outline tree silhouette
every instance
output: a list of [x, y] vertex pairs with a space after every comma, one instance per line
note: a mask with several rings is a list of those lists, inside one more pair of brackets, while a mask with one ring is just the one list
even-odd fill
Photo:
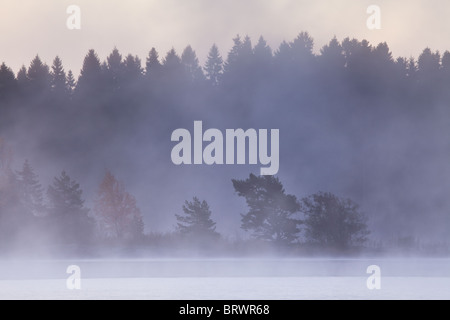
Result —
[[64, 95], [68, 92], [67, 81], [66, 75], [63, 67], [61, 59], [57, 56], [54, 60], [53, 62], [51, 74], [51, 87], [53, 91], [59, 95]]
[[206, 75], [207, 80], [214, 86], [218, 86], [223, 70], [223, 60], [219, 52], [218, 46], [214, 44], [211, 48], [208, 55], [206, 63], [204, 68]]
[[21, 204], [17, 178], [12, 169], [12, 149], [4, 140], [0, 138], [0, 241], [0, 245], [6, 249], [6, 245], [15, 240], [21, 227], [28, 222], [27, 218], [24, 213]]
[[320, 56], [318, 57], [320, 66], [325, 73], [333, 73], [333, 74], [337, 73], [342, 72], [344, 68], [346, 63], [342, 45], [339, 42], [335, 36], [331, 41], [320, 50]]
[[215, 222], [211, 218], [211, 211], [207, 202], [205, 201], [201, 201], [196, 197], [194, 197], [192, 202], [185, 201], [183, 208], [184, 215], [176, 215], [177, 223], [177, 228], [180, 233], [189, 237], [194, 238], [203, 239], [207, 237], [216, 237], [219, 235], [216, 231]]
[[[99, 168], [105, 161], [130, 162], [130, 175], [134, 175], [141, 161], [152, 161], [168, 152], [168, 145], [160, 143], [177, 127], [187, 127], [192, 119], [200, 119], [217, 128], [282, 127], [285, 134], [282, 144], [283, 170], [302, 177], [302, 189], [326, 187], [339, 190], [358, 202], [364, 201], [364, 209], [369, 216], [381, 216], [372, 222], [378, 235], [394, 234], [401, 228], [412, 234], [427, 233], [434, 228], [415, 228], [416, 223], [426, 222], [440, 229], [446, 220], [446, 188], [431, 187], [439, 180], [444, 186], [449, 177], [442, 161], [450, 156], [442, 138], [450, 133], [445, 121], [449, 116], [450, 52], [443, 53], [427, 48], [417, 57], [393, 57], [387, 43], [371, 43], [363, 39], [332, 39], [316, 53], [314, 49], [314, 41], [308, 33], [302, 32], [296, 38], [284, 40], [274, 52], [261, 35], [253, 47], [250, 37], [235, 37], [223, 60], [216, 45], [212, 46], [202, 71], [194, 49], [188, 46], [180, 57], [174, 49], [170, 50], [162, 61], [153, 47], [147, 56], [144, 74], [139, 57], [131, 54], [123, 57], [116, 48], [106, 59], [100, 60], [94, 50], [90, 50], [84, 58], [78, 83], [69, 70], [64, 85], [64, 69], [60, 58], [54, 60], [51, 69], [36, 55], [28, 68], [23, 66], [16, 75], [5, 63], [0, 65], [0, 135], [12, 139], [22, 156], [39, 149], [39, 163], [66, 163], [74, 167]], [[20, 225], [18, 216], [28, 211], [20, 208], [19, 176], [13, 169], [3, 193], [2, 216], [12, 220], [0, 228], [12, 234]], [[292, 235], [295, 230], [285, 230], [276, 224], [275, 214], [270, 220], [250, 208], [244, 224], [253, 237], [276, 241], [276, 230]], [[291, 214], [286, 205], [279, 221], [297, 220], [297, 212]], [[130, 157], [126, 150], [146, 150], [149, 144], [154, 150]], [[274, 203], [260, 201], [270, 212], [278, 212]], [[298, 237], [280, 235], [281, 242], [294, 242]], [[197, 85], [203, 71], [207, 80], [201, 85]], [[71, 94], [59, 96], [59, 87]], [[45, 221], [57, 225], [50, 214]], [[381, 221], [388, 218], [393, 222], [383, 226]], [[122, 144], [128, 144], [122, 153], [117, 150]], [[415, 181], [421, 181], [420, 190]], [[140, 221], [134, 224], [139, 230]]]
[[27, 73], [27, 77], [29, 81], [29, 85], [31, 90], [31, 95], [38, 95], [43, 93], [50, 88], [50, 83], [51, 79], [48, 66], [41, 61], [40, 57], [37, 55], [32, 61], [28, 69]]
[[305, 215], [306, 237], [309, 242], [333, 249], [344, 250], [354, 246], [361, 246], [366, 240], [369, 233], [366, 223], [366, 219], [359, 209], [358, 205], [349, 199], [341, 199], [330, 193], [324, 193], [320, 192], [306, 198], [302, 199], [302, 210]]
[[262, 176], [258, 177], [252, 174], [245, 180], [232, 180], [234, 188], [239, 196], [244, 197], [249, 208], [249, 212], [242, 215], [242, 228], [246, 231], [253, 231], [252, 236], [259, 239], [285, 245], [291, 244], [297, 240], [301, 221], [295, 217], [301, 208], [295, 196], [286, 194], [282, 184], [279, 179], [272, 176]]
[[122, 60], [122, 56], [117, 48], [114, 48], [111, 54], [107, 58], [106, 70], [105, 71], [107, 79], [109, 83], [110, 88], [114, 91], [120, 90], [123, 83], [123, 77], [124, 65]]
[[162, 66], [159, 60], [159, 56], [158, 53], [155, 48], [152, 48], [146, 61], [146, 73], [147, 77], [152, 77], [156, 79], [160, 77], [161, 73], [161, 70]]
[[70, 69], [67, 75], [67, 89], [69, 93], [69, 94], [73, 94], [74, 90], [75, 92], [76, 85], [76, 81], [73, 74], [71, 70]]
[[120, 240], [137, 238], [142, 236], [144, 229], [143, 220], [140, 211], [137, 206], [135, 198], [125, 190], [123, 183], [119, 182], [110, 171], [107, 171], [101, 183], [97, 195], [94, 210], [100, 229], [106, 237]]
[[55, 226], [56, 235], [59, 241], [64, 245], [69, 245], [78, 247], [87, 244], [92, 240], [93, 234], [93, 220], [88, 216], [89, 210], [84, 205], [84, 201], [82, 198], [82, 191], [79, 184], [70, 178], [64, 170], [59, 177], [55, 177], [52, 184], [48, 187], [47, 194], [49, 202], [49, 215]]
[[314, 41], [312, 37], [306, 32], [301, 32], [294, 40], [294, 41], [290, 43], [290, 47], [292, 52], [291, 54], [294, 64], [297, 64], [301, 67], [305, 67], [313, 61], [314, 57], [313, 51], [314, 45]]
[[79, 78], [77, 84], [77, 89], [82, 91], [82, 94], [87, 94], [95, 90], [94, 88], [98, 88], [99, 82], [103, 83], [101, 64], [99, 59], [95, 51], [92, 48], [88, 53], [84, 59], [83, 66], [81, 70]]
[[23, 92], [25, 88], [27, 88], [29, 80], [27, 74], [27, 70], [25, 66], [23, 64], [21, 68], [18, 72], [17, 77], [17, 82], [22, 91]]
[[44, 192], [37, 175], [35, 173], [28, 160], [27, 159], [24, 163], [21, 171], [17, 172], [20, 194], [21, 202], [27, 215], [32, 216], [44, 216], [46, 213], [46, 209], [44, 205]]
[[187, 46], [184, 50], [181, 57], [181, 62], [183, 65], [186, 71], [187, 76], [190, 82], [199, 83], [199, 82], [204, 80], [205, 78], [202, 69], [199, 64], [199, 61], [194, 50], [193, 50], [191, 46]]
[[13, 71], [8, 67], [7, 67], [5, 63], [2, 63], [0, 67], [0, 101], [4, 102], [15, 96], [17, 93], [17, 84], [15, 76]]
[[142, 76], [143, 72], [141, 65], [141, 61], [139, 57], [128, 54], [124, 60], [123, 64], [123, 68], [124, 76], [125, 77], [124, 82], [125, 84], [129, 84], [137, 80]]

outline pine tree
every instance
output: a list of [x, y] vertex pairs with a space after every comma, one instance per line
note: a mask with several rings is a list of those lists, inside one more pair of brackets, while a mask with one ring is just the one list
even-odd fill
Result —
[[248, 34], [242, 41], [240, 36], [238, 34], [233, 40], [234, 44], [232, 48], [228, 54], [227, 60], [224, 67], [224, 71], [227, 73], [236, 73], [242, 70], [242, 68], [247, 69], [249, 63], [250, 63], [253, 56], [253, 52], [251, 40]]
[[27, 159], [24, 163], [21, 171], [17, 172], [18, 179], [20, 192], [20, 198], [27, 215], [36, 217], [37, 216], [45, 216], [45, 209], [43, 201], [43, 189], [39, 181], [38, 176], [34, 172]]
[[319, 58], [320, 66], [325, 72], [329, 73], [335, 70], [343, 69], [345, 66], [345, 59], [344, 52], [342, 46], [339, 42], [335, 36], [331, 41], [320, 50], [320, 54]]
[[249, 62], [250, 73], [253, 78], [257, 81], [264, 81], [273, 77], [273, 68], [272, 70], [273, 62], [273, 57], [272, 50], [263, 37], [261, 36], [253, 49], [253, 58]]
[[126, 78], [125, 83], [127, 83], [127, 81], [132, 81], [138, 79], [142, 76], [143, 72], [141, 65], [141, 61], [139, 57], [128, 54], [124, 60], [123, 65], [124, 72], [125, 78]]
[[246, 231], [253, 231], [252, 235], [254, 238], [279, 244], [286, 245], [292, 244], [297, 239], [299, 231], [300, 220], [294, 217], [300, 211], [300, 206], [295, 196], [285, 194], [285, 191], [279, 179], [272, 176], [262, 176], [258, 177], [252, 174], [245, 180], [232, 180], [235, 189], [238, 195], [245, 198], [249, 209], [248, 213], [242, 215], [242, 228]]
[[161, 70], [162, 66], [159, 60], [159, 56], [158, 53], [155, 48], [152, 48], [146, 61], [146, 76], [148, 77], [152, 77], [153, 79], [157, 79], [161, 74]]
[[5, 100], [16, 94], [17, 84], [14, 73], [9, 67], [7, 67], [5, 63], [2, 63], [0, 67], [0, 100]]
[[107, 171], [100, 185], [95, 202], [94, 210], [100, 229], [106, 237], [116, 239], [129, 239], [137, 238], [142, 236], [144, 227], [141, 213], [136, 203], [136, 199], [125, 190], [123, 183], [119, 182], [110, 171]]
[[211, 218], [211, 211], [207, 202], [205, 201], [201, 201], [196, 197], [194, 197], [192, 202], [186, 201], [183, 207], [184, 215], [176, 215], [177, 223], [177, 228], [180, 233], [195, 238], [213, 237], [217, 237], [218, 233], [216, 231], [215, 222]]
[[178, 70], [179, 72], [181, 65], [181, 60], [176, 51], [173, 47], [171, 50], [169, 50], [164, 59], [163, 64], [163, 68], [167, 70], [166, 71]]
[[100, 61], [95, 51], [92, 48], [85, 57], [83, 63], [83, 64], [77, 84], [77, 90], [88, 91], [95, 91], [96, 87], [98, 91], [99, 83], [103, 83], [102, 70]]
[[15, 241], [21, 227], [28, 224], [28, 218], [24, 213], [23, 207], [21, 205], [17, 176], [12, 169], [13, 161], [12, 149], [4, 140], [0, 138], [0, 241], [0, 246], [11, 243], [11, 241]]
[[234, 43], [232, 48], [228, 54], [227, 59], [224, 65], [224, 72], [227, 73], [232, 72], [238, 62], [239, 57], [242, 50], [242, 46], [243, 46], [241, 38], [238, 34], [233, 40], [233, 44]]
[[74, 91], [76, 87], [76, 82], [73, 74], [71, 70], [69, 70], [67, 76], [67, 89], [69, 93], [69, 94], [73, 94]]
[[60, 94], [66, 94], [67, 92], [67, 83], [66, 74], [63, 67], [61, 59], [57, 56], [56, 56], [53, 62], [51, 74], [51, 85], [53, 92]]
[[258, 62], [263, 62], [270, 63], [270, 62], [273, 57], [272, 51], [270, 47], [268, 45], [265, 39], [261, 36], [258, 41], [258, 42], [253, 49], [253, 52]]
[[206, 77], [210, 83], [214, 86], [218, 86], [223, 70], [223, 60], [221, 56], [220, 55], [218, 47], [214, 44], [211, 48], [208, 55], [206, 63], [204, 68], [206, 75]]
[[52, 185], [48, 186], [47, 195], [49, 202], [49, 213], [50, 217], [55, 224], [57, 236], [63, 244], [78, 245], [86, 244], [92, 239], [93, 233], [93, 222], [89, 215], [89, 210], [84, 205], [84, 201], [82, 198], [82, 190], [77, 182], [72, 180], [64, 170], [59, 177], [55, 177]]
[[194, 50], [193, 50], [191, 46], [187, 46], [183, 52], [181, 58], [181, 63], [182, 63], [184, 67], [189, 80], [192, 82], [199, 82], [205, 79], [204, 76], [203, 72], [199, 64], [199, 61]]
[[108, 79], [109, 83], [113, 90], [118, 90], [121, 88], [123, 80], [123, 70], [124, 64], [123, 66], [122, 56], [119, 52], [119, 50], [115, 47], [112, 52], [107, 58], [107, 67], [106, 72]]
[[23, 64], [22, 66], [17, 74], [17, 82], [19, 86], [19, 88], [23, 90], [26, 88], [27, 88], [29, 81], [27, 74], [27, 70], [25, 66]]
[[290, 45], [293, 51], [293, 56], [297, 58], [298, 59], [312, 57], [313, 55], [314, 41], [312, 37], [307, 33], [309, 32], [301, 32], [294, 41], [290, 43]]
[[27, 77], [29, 80], [29, 84], [31, 88], [33, 94], [38, 94], [44, 90], [50, 88], [50, 81], [51, 79], [49, 69], [47, 65], [43, 63], [38, 55], [33, 59], [27, 72]]

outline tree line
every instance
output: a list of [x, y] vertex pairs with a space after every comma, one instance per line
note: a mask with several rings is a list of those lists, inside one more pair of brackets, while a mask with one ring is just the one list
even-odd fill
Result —
[[[48, 246], [78, 254], [90, 252], [89, 247], [94, 247], [102, 243], [112, 245], [126, 242], [132, 245], [141, 245], [145, 236], [143, 217], [135, 199], [116, 178], [111, 172], [107, 171], [98, 187], [92, 212], [85, 205], [81, 186], [64, 171], [54, 179], [45, 191], [28, 160], [24, 162], [21, 170], [13, 171], [11, 151], [3, 141], [0, 145], [1, 168], [0, 173], [0, 228], [1, 248], [5, 253], [23, 246], [27, 249], [40, 250]], [[318, 193], [298, 201], [295, 196], [286, 194], [282, 184], [279, 179], [273, 176], [256, 176], [252, 174], [245, 180], [232, 180], [233, 186], [238, 196], [245, 198], [249, 211], [241, 216], [241, 228], [250, 234], [251, 238], [283, 248], [293, 247], [305, 244], [341, 251], [362, 246], [370, 233], [366, 224], [366, 218], [360, 210], [358, 205], [349, 199], [342, 199], [330, 193]], [[178, 241], [185, 241], [199, 245], [220, 240], [221, 236], [216, 230], [216, 222], [211, 219], [212, 212], [207, 202], [194, 197], [192, 201], [185, 201], [180, 214], [175, 214], [177, 223], [173, 233], [179, 235]]]
[[[274, 51], [261, 36], [255, 44], [250, 37], [235, 36], [231, 49], [224, 55], [213, 44], [204, 65], [200, 61], [190, 45], [180, 52], [172, 49], [162, 57], [153, 47], [144, 61], [132, 54], [124, 55], [115, 47], [103, 62], [93, 48], [86, 53], [78, 77], [65, 68], [59, 56], [49, 65], [38, 56], [16, 73], [3, 62], [0, 66], [0, 136], [21, 149], [21, 154], [30, 154], [53, 167], [54, 163], [76, 169], [76, 176], [87, 167], [95, 169], [114, 158], [131, 164], [117, 176], [149, 169], [137, 166], [126, 152], [111, 151], [110, 146], [128, 147], [135, 145], [134, 151], [152, 147], [152, 152], [138, 154], [148, 163], [156, 163], [159, 154], [170, 154], [169, 137], [172, 130], [201, 119], [218, 127], [279, 127], [290, 134], [284, 137], [281, 153], [284, 169], [295, 175], [299, 184], [319, 190], [333, 190], [354, 200], [349, 202], [330, 193], [319, 193], [299, 200], [276, 190], [276, 181], [265, 181], [275, 189], [267, 194], [278, 194], [280, 198], [254, 203], [251, 192], [261, 181], [250, 176], [253, 187], [248, 187], [246, 180], [232, 182], [236, 192], [246, 200], [249, 210], [242, 218], [242, 228], [256, 239], [281, 243], [340, 243], [339, 247], [362, 243], [366, 230], [356, 203], [361, 203], [374, 228], [371, 232], [412, 237], [424, 225], [432, 235], [450, 219], [446, 210], [450, 181], [440, 160], [450, 156], [443, 142], [450, 132], [444, 120], [449, 118], [450, 52], [441, 53], [426, 47], [418, 58], [394, 57], [386, 43], [374, 45], [365, 40], [333, 38], [315, 53], [313, 37], [302, 31], [294, 40], [282, 42]], [[97, 195], [98, 201], [87, 218], [66, 224], [86, 224], [95, 236], [130, 239], [142, 229], [142, 220], [135, 200], [111, 174], [105, 176], [104, 189], [120, 198], [117, 214], [133, 208], [127, 216], [129, 227], [120, 227], [120, 219], [110, 218], [112, 195]], [[50, 218], [50, 211], [59, 212], [57, 201], [68, 204], [60, 194], [65, 189], [74, 191], [73, 208], [82, 212], [85, 208], [81, 195], [75, 196], [77, 183], [65, 173], [59, 176], [50, 187], [35, 198], [46, 198], [47, 206], [43, 212]], [[196, 211], [202, 217], [208, 217], [209, 204], [199, 199], [189, 199], [177, 221], [180, 233], [189, 234], [191, 229], [214, 228], [214, 222], [206, 218], [201, 227], [192, 225]], [[327, 217], [329, 212], [346, 212], [326, 221], [353, 216], [352, 223], [336, 229], [347, 230], [336, 235], [320, 217]], [[19, 186], [22, 176], [9, 168], [2, 184]], [[21, 190], [1, 197], [0, 202], [9, 208], [18, 201]], [[70, 233], [55, 228], [41, 239], [59, 233], [70, 239]], [[15, 228], [3, 227], [2, 235], [9, 238]], [[168, 184], [177, 179], [166, 169]], [[157, 163], [155, 167], [167, 169], [168, 163]], [[10, 162], [7, 156], [2, 161], [5, 169]], [[328, 237], [315, 229], [327, 230]], [[33, 216], [41, 216], [35, 207]], [[44, 225], [50, 219], [39, 219]]]

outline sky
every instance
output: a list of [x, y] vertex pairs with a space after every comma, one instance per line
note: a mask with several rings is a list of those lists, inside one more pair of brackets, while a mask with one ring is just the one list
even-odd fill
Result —
[[[426, 47], [443, 52], [450, 48], [450, 24], [446, 15], [450, 10], [450, 2], [443, 0], [399, 0], [393, 1], [383, 0], [200, 0], [57, 0], [0, 0], [0, 62], [4, 62], [16, 72], [23, 65], [27, 66], [37, 53], [49, 65], [57, 54], [62, 58], [66, 71], [72, 69], [75, 74], [79, 74], [83, 59], [89, 49], [94, 48], [103, 61], [115, 46], [124, 55], [131, 53], [140, 57], [144, 63], [151, 47], [156, 48], [162, 58], [173, 46], [179, 54], [188, 45], [194, 47], [202, 65], [212, 44], [216, 43], [225, 58], [232, 45], [232, 40], [237, 34], [250, 36], [255, 44], [261, 34], [275, 50], [283, 40], [291, 41], [302, 31], [308, 31], [315, 40], [316, 52], [336, 35], [339, 41], [347, 37], [367, 40], [373, 44], [386, 41], [390, 47], [394, 56], [415, 57]], [[78, 5], [81, 10], [81, 30], [69, 30], [65, 24], [70, 15], [65, 12], [69, 5]], [[366, 9], [371, 5], [378, 5], [381, 10], [381, 30], [369, 30], [365, 24], [369, 16]]]

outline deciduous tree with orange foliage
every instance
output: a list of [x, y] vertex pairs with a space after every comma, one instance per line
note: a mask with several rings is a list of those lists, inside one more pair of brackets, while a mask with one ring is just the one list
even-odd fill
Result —
[[125, 190], [124, 184], [116, 179], [114, 175], [109, 171], [107, 171], [100, 185], [95, 203], [94, 211], [96, 215], [100, 230], [106, 238], [125, 239], [135, 239], [143, 235], [144, 227], [143, 219], [140, 211], [137, 206], [135, 198]]

